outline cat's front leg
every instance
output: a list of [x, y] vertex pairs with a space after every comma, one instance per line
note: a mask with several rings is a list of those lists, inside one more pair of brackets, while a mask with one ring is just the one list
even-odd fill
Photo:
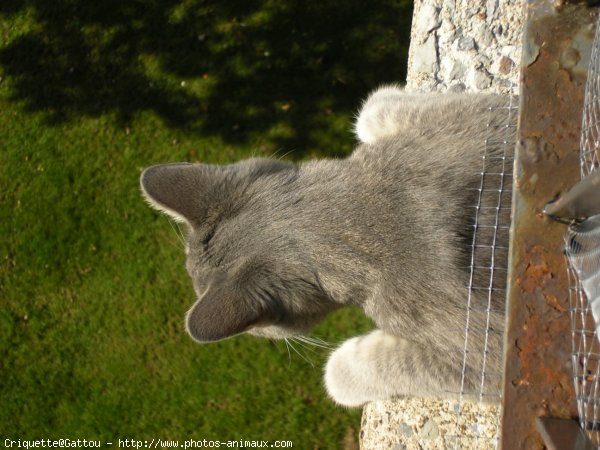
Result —
[[329, 358], [325, 371], [325, 382], [327, 390], [332, 399], [341, 405], [353, 407], [360, 406], [370, 401], [383, 400], [398, 396], [447, 397], [449, 391], [456, 390], [460, 382], [460, 372], [441, 355], [435, 350], [386, 333], [380, 330], [376, 330], [368, 334], [347, 340]]

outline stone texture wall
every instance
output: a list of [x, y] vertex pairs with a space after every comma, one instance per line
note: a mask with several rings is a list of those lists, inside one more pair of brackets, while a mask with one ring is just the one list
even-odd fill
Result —
[[[525, 16], [525, 0], [415, 0], [406, 88], [413, 91], [490, 92], [506, 94], [518, 94], [518, 88], [522, 32]], [[464, 448], [491, 449], [496, 447], [499, 421], [499, 405], [481, 405], [455, 401], [441, 401], [406, 398], [393, 401], [375, 402], [364, 407], [360, 439], [362, 450], [444, 449]]]
[[459, 449], [472, 450], [495, 449], [498, 438], [499, 405], [482, 405], [464, 402], [459, 405], [458, 401], [441, 401], [430, 399], [407, 398], [391, 401], [374, 402], [364, 407], [361, 427], [360, 444], [362, 450], [430, 450]]
[[521, 39], [524, 20], [524, 0], [459, 0], [453, 1], [431, 0], [416, 0], [414, 8], [407, 81], [407, 88], [412, 90], [433, 91], [488, 91], [502, 93], [514, 92], [517, 85], [521, 55]]

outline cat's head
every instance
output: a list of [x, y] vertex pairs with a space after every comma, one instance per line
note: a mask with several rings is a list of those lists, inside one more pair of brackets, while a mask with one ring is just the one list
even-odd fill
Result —
[[251, 159], [227, 166], [216, 166], [201, 164], [168, 164], [153, 166], [143, 171], [140, 182], [143, 194], [152, 207], [187, 225], [186, 268], [192, 280], [198, 299], [186, 315], [186, 326], [190, 335], [199, 342], [215, 341], [245, 332], [270, 338], [282, 338], [305, 333], [336, 306], [324, 296], [318, 277], [304, 251], [306, 234], [294, 228], [295, 215], [300, 214], [294, 184], [297, 177], [297, 165], [290, 163], [265, 159]]

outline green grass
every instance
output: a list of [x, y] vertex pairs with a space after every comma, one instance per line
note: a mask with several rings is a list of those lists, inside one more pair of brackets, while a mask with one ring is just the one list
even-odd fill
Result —
[[[360, 412], [342, 409], [327, 401], [320, 377], [326, 354], [307, 352], [314, 367], [281, 344], [244, 336], [209, 345], [195, 345], [184, 332], [183, 317], [195, 297], [183, 266], [184, 255], [170, 222], [146, 206], [139, 195], [138, 178], [142, 167], [165, 161], [197, 161], [224, 164], [254, 155], [286, 154], [292, 160], [348, 154], [354, 144], [349, 125], [361, 97], [378, 84], [403, 79], [410, 10], [408, 2], [383, 1], [366, 8], [363, 2], [215, 2], [160, 0], [139, 2], [66, 0], [4, 0], [0, 10], [0, 438], [82, 438], [110, 441], [118, 438], [239, 439], [293, 440], [295, 448], [352, 448], [357, 439]], [[371, 327], [358, 311], [342, 309], [315, 330], [315, 334], [334, 343]]]

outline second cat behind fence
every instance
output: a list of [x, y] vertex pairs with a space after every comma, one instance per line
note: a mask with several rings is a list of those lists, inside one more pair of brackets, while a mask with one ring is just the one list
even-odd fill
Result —
[[[500, 288], [472, 299], [489, 307], [472, 309], [469, 314], [471, 347], [464, 362], [467, 284], [472, 281], [472, 251], [474, 219], [484, 220], [495, 211], [481, 196], [482, 142], [506, 139], [506, 130], [496, 125], [505, 120], [504, 98], [492, 95], [458, 94], [412, 94], [390, 85], [373, 92], [363, 105], [354, 127], [360, 142], [349, 158], [317, 160], [298, 164], [279, 160], [255, 158], [223, 166], [181, 163], [156, 165], [145, 170], [141, 177], [142, 192], [151, 206], [188, 225], [186, 266], [198, 298], [186, 316], [187, 331], [198, 342], [216, 341], [244, 333], [277, 339], [306, 334], [332, 310], [348, 305], [358, 306], [376, 324], [377, 330], [348, 340], [331, 354], [325, 369], [325, 384], [330, 397], [339, 404], [353, 406], [397, 396], [445, 397], [480, 386], [485, 391], [496, 389], [500, 373], [502, 336], [489, 330], [502, 330], [504, 299]], [[499, 148], [489, 148], [488, 171], [502, 160]], [[506, 259], [507, 238], [495, 238], [498, 260]], [[482, 382], [480, 369], [484, 355], [491, 374]]]

